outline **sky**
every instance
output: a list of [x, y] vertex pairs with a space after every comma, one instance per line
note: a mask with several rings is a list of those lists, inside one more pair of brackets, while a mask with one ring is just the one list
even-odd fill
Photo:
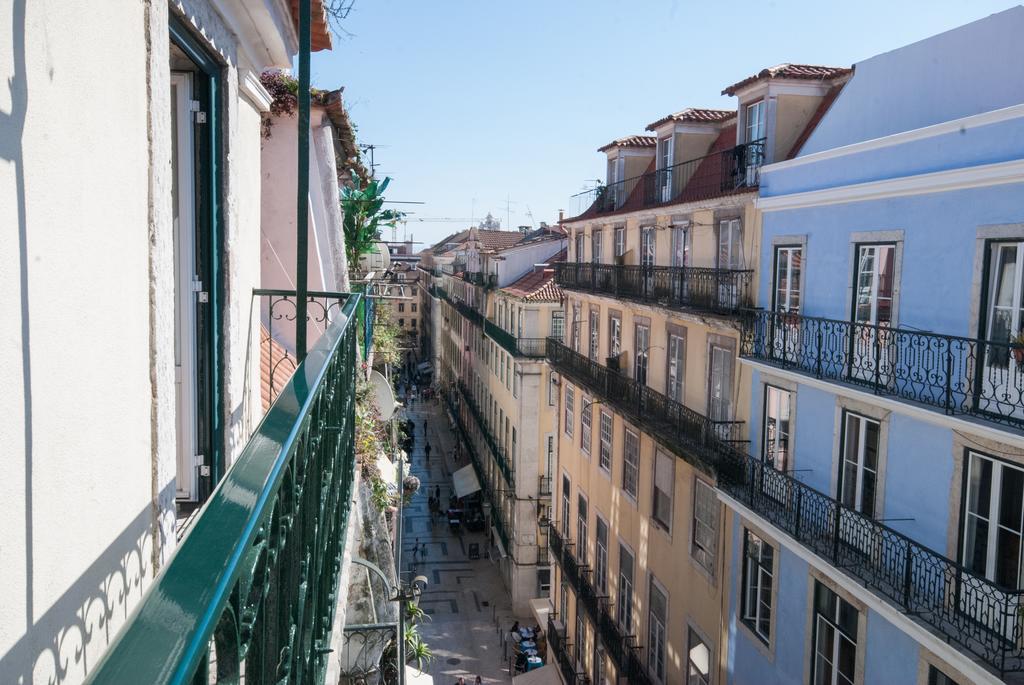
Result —
[[335, 36], [334, 50], [312, 55], [312, 85], [332, 89], [341, 87], [361, 144], [373, 144], [377, 175], [393, 178], [387, 194], [389, 200], [425, 202], [392, 206], [410, 212], [405, 229], [423, 247], [476, 222], [490, 211], [506, 227], [557, 221], [559, 208], [572, 215], [571, 197], [605, 174], [605, 156], [595, 149], [618, 137], [643, 133], [647, 124], [684, 107], [735, 108], [736, 100], [720, 95], [723, 88], [765, 68], [783, 62], [846, 66], [1017, 5], [1005, 0], [735, 0], [728, 2], [677, 0], [517, 0], [357, 0], [343, 27], [350, 35]]

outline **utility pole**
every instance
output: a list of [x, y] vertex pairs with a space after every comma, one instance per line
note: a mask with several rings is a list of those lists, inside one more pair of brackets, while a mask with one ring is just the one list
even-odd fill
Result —
[[309, 151], [310, 103], [311, 0], [299, 0], [299, 51], [298, 134], [296, 230], [296, 359], [300, 363], [305, 359], [307, 348], [308, 233]]

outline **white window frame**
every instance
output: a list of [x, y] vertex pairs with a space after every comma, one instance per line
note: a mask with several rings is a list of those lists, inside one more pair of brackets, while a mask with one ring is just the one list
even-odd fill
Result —
[[711, 648], [702, 634], [697, 631], [691, 626], [687, 626], [688, 639], [687, 646], [686, 685], [711, 685], [711, 675], [712, 653]]
[[[638, 497], [640, 453], [640, 434], [626, 428], [623, 444], [623, 492], [635, 502]], [[630, 450], [631, 444], [635, 446], [635, 450]]]
[[[837, 481], [837, 498], [846, 507], [872, 518], [878, 513], [878, 501], [881, 479], [882, 421], [845, 409], [842, 413], [843, 428], [840, 446], [840, 469]], [[876, 429], [875, 463], [873, 469], [867, 466], [864, 461], [868, 451], [866, 442], [869, 425], [874, 425]], [[865, 480], [869, 473], [875, 484], [868, 503], [865, 499]], [[852, 432], [856, 432], [856, 455], [849, 454], [850, 439]], [[848, 473], [849, 468], [853, 469], [855, 481], [851, 492]]]
[[745, 264], [743, 249], [743, 229], [741, 219], [737, 218], [721, 219], [719, 222], [717, 260], [717, 269], [743, 269]]
[[[635, 553], [620, 541], [619, 546], [619, 570], [616, 603], [616, 621], [619, 626], [627, 635], [631, 634], [632, 628], [634, 600], [633, 595], [635, 580]], [[629, 564], [624, 564], [624, 553], [628, 558]], [[629, 572], [627, 578], [624, 572], [627, 567]]]
[[[857, 622], [859, 630], [860, 613], [856, 608], [828, 587], [815, 580], [815, 595], [812, 599], [812, 610], [814, 618], [814, 638], [812, 648], [812, 658], [811, 681], [815, 683], [825, 683], [829, 685], [851, 685], [856, 682], [856, 654], [857, 646], [856, 635], [850, 636], [840, 628], [840, 619], [844, 604], [857, 614]], [[840, 650], [844, 640], [854, 648], [854, 672], [848, 676], [839, 674]], [[828, 614], [819, 613], [816, 594], [819, 586], [831, 593], [835, 600]], [[824, 635], [826, 625], [833, 638], [830, 645]], [[828, 661], [822, 665], [822, 655]], [[823, 676], [819, 676], [819, 669], [828, 669], [821, 672]]]
[[[988, 579], [1001, 585], [1006, 583], [997, 579], [995, 573], [999, 557], [999, 539], [1004, 536], [1015, 537], [1018, 541], [1018, 549], [1024, 549], [1024, 522], [1018, 521], [1017, 531], [1007, 525], [1001, 507], [1004, 494], [1003, 481], [1008, 472], [1016, 476], [1024, 475], [1024, 467], [1004, 461], [974, 450], [969, 450], [967, 454], [965, 474], [964, 521], [961, 536], [961, 552], [964, 565]], [[971, 524], [976, 522], [986, 524], [988, 531], [985, 549], [984, 568], [978, 568], [968, 557], [970, 546], [977, 535]], [[988, 512], [978, 510], [976, 494], [972, 484], [981, 471], [983, 461], [989, 464], [989, 501]], [[1024, 563], [1018, 558], [1017, 574], [1018, 580], [1024, 571]]]
[[[773, 311], [784, 313], [799, 314], [801, 301], [801, 283], [803, 264], [803, 247], [799, 245], [780, 245], [775, 247], [775, 252], [772, 295], [773, 299]], [[798, 262], [795, 267], [794, 261]]]
[[762, 99], [745, 106], [745, 142], [748, 143], [763, 139], [766, 135], [766, 113], [765, 100]]
[[620, 257], [624, 255], [626, 250], [625, 247], [625, 233], [626, 229], [623, 227], [618, 227], [614, 229], [614, 257]]
[[564, 429], [565, 435], [571, 438], [573, 437], [574, 423], [575, 418], [574, 413], [575, 392], [573, 386], [567, 384], [565, 390], [564, 422], [565, 424]]
[[709, 574], [714, 575], [717, 552], [719, 514], [718, 501], [714, 487], [710, 484], [695, 476], [694, 481], [693, 512], [693, 519], [690, 550], [692, 558]]
[[[852, 315], [855, 322], [870, 325], [891, 326], [895, 318], [897, 247], [896, 242], [880, 242], [878, 243], [859, 243], [855, 244], [856, 264], [854, 279], [854, 298]], [[891, 252], [891, 272], [890, 277], [892, 281], [888, 297], [888, 319], [879, 318], [882, 311], [879, 303], [884, 299], [879, 293], [882, 278], [879, 266], [883, 261], [883, 249]], [[866, 317], [862, 316], [860, 304], [865, 294], [868, 308]], [[867, 276], [867, 293], [862, 293], [862, 282]], [[865, 268], [870, 262], [871, 268]]]
[[588, 319], [588, 331], [589, 335], [588, 348], [588, 355], [590, 359], [597, 360], [600, 350], [600, 311], [596, 309], [590, 309]]
[[614, 421], [611, 414], [604, 411], [599, 411], [599, 455], [598, 464], [599, 468], [610, 474], [611, 470], [612, 457], [614, 437]]
[[[793, 392], [771, 384], [765, 384], [762, 417], [762, 460], [781, 472], [790, 471], [793, 419]], [[784, 420], [787, 427], [786, 431], [780, 430]], [[776, 427], [772, 428], [770, 422]], [[782, 458], [780, 464], [779, 454]]]
[[668, 336], [667, 355], [667, 373], [666, 388], [668, 397], [674, 401], [682, 404], [685, 396], [685, 359], [686, 337], [670, 332]]
[[581, 401], [581, 407], [580, 411], [581, 421], [581, 440], [580, 444], [582, 453], [587, 456], [591, 454], [592, 438], [593, 401], [589, 396], [583, 395]]
[[[770, 645], [772, 625], [774, 616], [774, 561], [776, 557], [776, 549], [761, 537], [749, 529], [744, 528], [743, 549], [744, 565], [743, 569], [741, 605], [741, 620], [766, 645]], [[767, 595], [767, 602], [763, 601]]]
[[[652, 481], [652, 492], [651, 517], [658, 527], [670, 533], [672, 529], [675, 477], [675, 458], [660, 449], [655, 449], [654, 475]], [[659, 481], [668, 486], [669, 490], [665, 492], [659, 485]], [[664, 503], [666, 511], [659, 511]]]
[[[650, 675], [659, 683], [665, 683], [667, 671], [667, 624], [669, 613], [669, 594], [651, 573], [649, 580], [648, 607], [648, 657], [647, 664]], [[664, 599], [665, 616], [659, 618], [654, 611], [654, 592], [658, 592]]]

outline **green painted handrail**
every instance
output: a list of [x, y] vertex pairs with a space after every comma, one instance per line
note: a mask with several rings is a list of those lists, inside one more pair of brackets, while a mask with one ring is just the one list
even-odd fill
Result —
[[137, 685], [238, 682], [243, 666], [245, 683], [322, 683], [333, 622], [342, 557], [355, 476], [354, 433], [356, 350], [355, 311], [361, 296], [348, 295], [339, 317], [331, 324], [285, 386], [231, 468], [211, 496], [178, 549], [155, 580], [88, 679], [89, 683]]

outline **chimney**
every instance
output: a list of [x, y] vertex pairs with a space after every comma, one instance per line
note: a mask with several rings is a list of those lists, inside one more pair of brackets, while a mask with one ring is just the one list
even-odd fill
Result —
[[558, 220], [560, 224], [563, 220], [564, 218], [564, 210], [559, 208], [558, 213]]

